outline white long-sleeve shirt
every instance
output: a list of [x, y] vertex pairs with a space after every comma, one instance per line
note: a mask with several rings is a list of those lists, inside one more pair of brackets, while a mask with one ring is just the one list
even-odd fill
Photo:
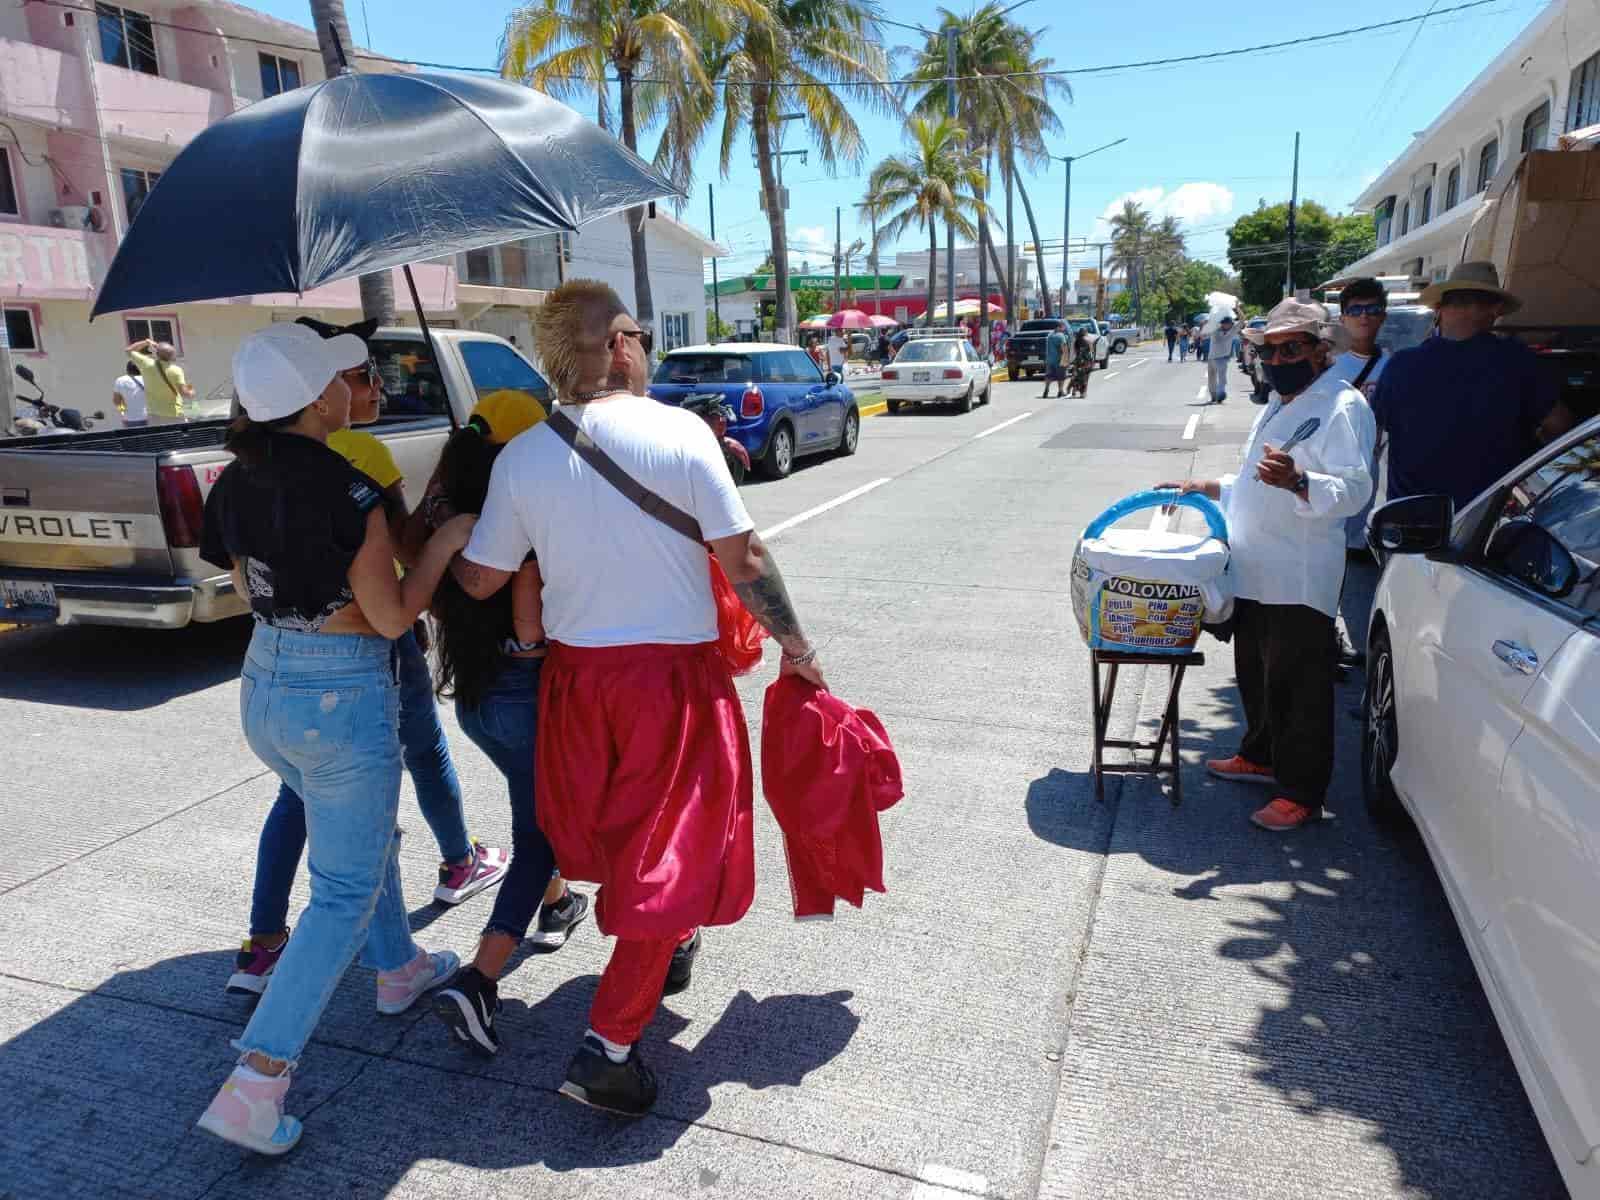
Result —
[[[1235, 595], [1267, 604], [1304, 605], [1335, 616], [1345, 568], [1345, 521], [1361, 510], [1374, 488], [1370, 470], [1376, 437], [1375, 419], [1361, 395], [1330, 370], [1286, 405], [1275, 391], [1253, 425], [1239, 473], [1220, 479], [1229, 532]], [[1321, 422], [1316, 431], [1289, 452], [1309, 481], [1306, 497], [1261, 482], [1255, 475], [1267, 444], [1280, 448], [1307, 419], [1315, 417]]]

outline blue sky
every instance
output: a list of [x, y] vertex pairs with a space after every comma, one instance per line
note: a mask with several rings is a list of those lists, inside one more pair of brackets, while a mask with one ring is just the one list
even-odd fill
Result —
[[[1073, 167], [1072, 236], [1094, 239], [1106, 230], [1101, 216], [1130, 195], [1182, 220], [1194, 256], [1225, 261], [1227, 224], [1264, 198], [1270, 203], [1288, 198], [1294, 133], [1301, 132], [1301, 195], [1343, 212], [1368, 181], [1531, 21], [1545, 0], [1498, 0], [1483, 7], [1393, 29], [1318, 44], [1199, 63], [1088, 74], [1072, 78], [1073, 102], [1058, 109], [1064, 128], [1051, 147], [1054, 153], [1080, 153], [1122, 136], [1128, 141]], [[1083, 68], [1224, 50], [1318, 34], [1430, 11], [1430, 0], [1348, 0], [1296, 5], [1107, 4], [1067, 9], [1044, 0], [1033, 0], [1014, 15], [1042, 32], [1036, 50], [1064, 68]], [[365, 0], [345, 0], [354, 35], [385, 55], [470, 66], [490, 66], [509, 6], [502, 0], [452, 0], [446, 21], [436, 0]], [[902, 148], [899, 121], [862, 115], [868, 160], [829, 179], [813, 158], [786, 160], [791, 259], [824, 270], [832, 251], [835, 205], [843, 206], [844, 243], [869, 234], [853, 217], [872, 164]], [[706, 183], [716, 186], [717, 236], [733, 253], [720, 264], [723, 277], [754, 268], [767, 252], [768, 227], [757, 206], [758, 180], [749, 152], [738, 154], [728, 179], [719, 177], [713, 152], [705, 153], [683, 220], [708, 228]], [[1060, 239], [1063, 167], [1026, 180], [1044, 239]], [[907, 23], [935, 24], [936, 6], [907, 0], [884, 0], [884, 15]], [[256, 5], [284, 19], [309, 24], [307, 0], [253, 0]], [[890, 46], [908, 45], [918, 38], [908, 30], [889, 29]], [[924, 248], [925, 238], [909, 233], [899, 249]], [[1030, 240], [1018, 201], [1018, 242]], [[1451, 8], [1460, 0], [1435, 0], [1433, 8]], [[1071, 266], [1094, 265], [1092, 251]], [[648, 156], [655, 143], [651, 134], [640, 146]]]

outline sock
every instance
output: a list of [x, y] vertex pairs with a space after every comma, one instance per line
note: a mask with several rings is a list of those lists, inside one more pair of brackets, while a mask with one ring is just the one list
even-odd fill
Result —
[[271, 1081], [283, 1078], [283, 1074], [275, 1075], [269, 1075], [254, 1068], [242, 1059], [235, 1067], [236, 1072], [241, 1074], [245, 1079], [252, 1080]]
[[632, 1046], [615, 1043], [600, 1035], [591, 1028], [586, 1032], [588, 1036], [593, 1038], [601, 1044], [608, 1058], [613, 1062], [619, 1064], [626, 1061]]

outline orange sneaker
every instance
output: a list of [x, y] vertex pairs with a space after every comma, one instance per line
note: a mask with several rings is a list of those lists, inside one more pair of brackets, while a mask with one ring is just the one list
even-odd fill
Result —
[[1230, 758], [1207, 760], [1206, 769], [1211, 775], [1226, 780], [1275, 786], [1277, 781], [1271, 768], [1257, 764], [1237, 754]]
[[1281, 832], [1293, 830], [1320, 818], [1320, 811], [1297, 803], [1286, 798], [1280, 797], [1274, 799], [1267, 805], [1253, 813], [1250, 819], [1257, 826], [1270, 831]]

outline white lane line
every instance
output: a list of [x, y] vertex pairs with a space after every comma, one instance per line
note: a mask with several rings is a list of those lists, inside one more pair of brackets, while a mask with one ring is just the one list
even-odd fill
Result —
[[1149, 532], [1166, 532], [1169, 527], [1170, 515], [1161, 508], [1156, 508], [1148, 525]]
[[813, 508], [781, 522], [765, 530], [760, 531], [758, 536], [764, 541], [769, 540], [777, 535], [802, 523], [862, 496], [891, 481], [891, 477], [884, 477], [875, 480]]
[[1104, 379], [1108, 381], [1118, 376], [1121, 372], [1121, 369], [1116, 371], [1112, 371], [1104, 375]]
[[1200, 414], [1196, 413], [1189, 417], [1182, 435], [1182, 440], [1193, 440], [1200, 420]]
[[974, 435], [972, 440], [981, 439], [1017, 423], [1033, 415], [1031, 410], [982, 431]]
[[1130, 361], [1125, 369], [1131, 370], [1148, 362], [1151, 359], [1147, 357]]

